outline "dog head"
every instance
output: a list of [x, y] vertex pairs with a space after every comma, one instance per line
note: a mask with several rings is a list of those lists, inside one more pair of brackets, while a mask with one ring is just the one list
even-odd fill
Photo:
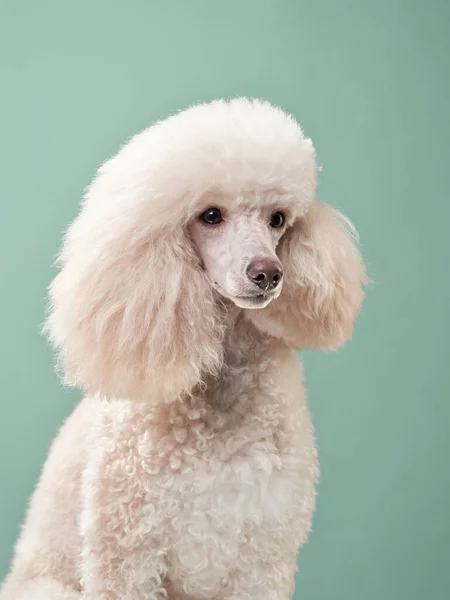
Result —
[[86, 194], [79, 215], [68, 229], [59, 259], [60, 271], [51, 286], [47, 329], [57, 349], [67, 382], [107, 397], [150, 398], [172, 398], [188, 392], [206, 376], [217, 373], [223, 361], [224, 305], [230, 302], [239, 307], [258, 328], [297, 348], [334, 348], [349, 337], [363, 298], [364, 268], [355, 244], [352, 226], [341, 215], [316, 199], [317, 171], [314, 148], [293, 119], [267, 103], [240, 99], [196, 106], [154, 125], [135, 137], [101, 168]]

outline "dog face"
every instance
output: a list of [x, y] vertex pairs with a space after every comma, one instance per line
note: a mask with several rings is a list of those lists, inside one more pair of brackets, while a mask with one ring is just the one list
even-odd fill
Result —
[[282, 292], [284, 272], [282, 264], [276, 252], [277, 247], [282, 237], [292, 222], [292, 211], [282, 203], [253, 203], [240, 197], [234, 202], [223, 203], [218, 199], [205, 209], [204, 205], [191, 221], [189, 227], [191, 237], [203, 267], [212, 286], [223, 296], [240, 308], [255, 309], [264, 308]]

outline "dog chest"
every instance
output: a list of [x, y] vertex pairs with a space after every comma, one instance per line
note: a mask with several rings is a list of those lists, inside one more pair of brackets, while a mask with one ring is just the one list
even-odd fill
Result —
[[311, 469], [304, 462], [300, 454], [283, 455], [272, 442], [260, 441], [247, 446], [244, 451], [220, 465], [207, 465], [188, 476], [180, 476], [174, 485], [178, 487], [182, 505], [178, 513], [171, 521], [173, 541], [170, 553], [171, 577], [184, 591], [194, 595], [200, 590], [209, 589], [212, 595], [217, 592], [216, 587], [227, 581], [233, 571], [246, 568], [244, 563], [272, 561], [277, 554], [282, 555], [286, 540], [292, 540], [293, 550], [308, 533], [314, 506], [314, 483]]

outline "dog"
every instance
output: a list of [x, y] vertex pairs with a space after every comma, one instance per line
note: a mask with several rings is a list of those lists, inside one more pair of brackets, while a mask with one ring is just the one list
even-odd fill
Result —
[[353, 226], [340, 213], [316, 198], [317, 167], [314, 147], [293, 118], [268, 103], [244, 98], [197, 105], [159, 122], [137, 135], [101, 167], [85, 195], [79, 215], [67, 230], [58, 262], [60, 270], [50, 287], [49, 313], [45, 328], [57, 351], [59, 367], [67, 384], [80, 388], [86, 395], [63, 426], [53, 444], [31, 503], [10, 572], [0, 594], [1, 600], [287, 600], [293, 595], [297, 553], [310, 532], [319, 470], [313, 427], [304, 396], [302, 369], [294, 349], [335, 349], [350, 337], [363, 300], [366, 275]]

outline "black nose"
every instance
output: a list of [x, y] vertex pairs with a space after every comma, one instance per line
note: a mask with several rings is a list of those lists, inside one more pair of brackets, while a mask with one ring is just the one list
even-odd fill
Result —
[[255, 283], [261, 289], [266, 290], [275, 288], [280, 282], [283, 276], [282, 266], [279, 262], [271, 259], [257, 259], [250, 264], [247, 270], [247, 274], [251, 281]]

